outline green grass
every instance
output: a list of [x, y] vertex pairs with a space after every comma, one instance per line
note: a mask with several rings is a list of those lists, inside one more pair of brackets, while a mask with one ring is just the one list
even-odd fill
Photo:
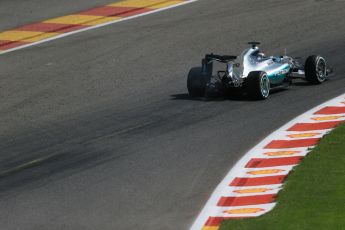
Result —
[[292, 173], [288, 178], [284, 185], [284, 189], [279, 193], [277, 206], [270, 212], [258, 218], [237, 220], [224, 221], [220, 229], [225, 230], [288, 230], [310, 229], [313, 230], [336, 230], [345, 229], [345, 125], [341, 125], [321, 140], [320, 144], [312, 151]]

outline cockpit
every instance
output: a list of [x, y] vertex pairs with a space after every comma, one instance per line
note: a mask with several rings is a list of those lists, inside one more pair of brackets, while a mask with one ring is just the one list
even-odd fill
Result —
[[262, 52], [263, 51], [258, 50], [254, 51], [253, 53], [251, 53], [250, 57], [254, 59], [255, 61], [259, 62], [269, 59], [269, 57], [265, 57], [267, 56]]

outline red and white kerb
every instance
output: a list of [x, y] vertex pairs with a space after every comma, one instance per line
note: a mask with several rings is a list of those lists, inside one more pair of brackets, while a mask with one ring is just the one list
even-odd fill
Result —
[[321, 105], [305, 113], [291, 121], [270, 135], [252, 149], [239, 161], [218, 186], [211, 196], [209, 200], [192, 226], [190, 230], [218, 230], [222, 221], [228, 219], [245, 218], [256, 217], [268, 212], [273, 209], [276, 203], [277, 194], [282, 187], [289, 173], [311, 150], [319, 141], [324, 135], [328, 133], [338, 125], [345, 121], [345, 94], [344, 94]]

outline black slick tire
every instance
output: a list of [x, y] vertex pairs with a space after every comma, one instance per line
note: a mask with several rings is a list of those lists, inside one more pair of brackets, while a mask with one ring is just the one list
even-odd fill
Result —
[[307, 58], [305, 64], [305, 77], [308, 82], [312, 84], [320, 84], [324, 82], [327, 78], [327, 68], [326, 63], [324, 58], [319, 55], [312, 55]]
[[208, 81], [209, 83], [210, 78], [211, 77], [202, 72], [202, 68], [200, 67], [193, 67], [189, 72], [187, 80], [187, 85], [188, 91], [190, 96], [195, 97], [203, 97], [205, 94]]
[[248, 95], [251, 99], [258, 100], [263, 100], [268, 98], [270, 90], [270, 84], [269, 79], [266, 73], [261, 71], [253, 71], [248, 74], [248, 76], [246, 80], [246, 84], [245, 88]]

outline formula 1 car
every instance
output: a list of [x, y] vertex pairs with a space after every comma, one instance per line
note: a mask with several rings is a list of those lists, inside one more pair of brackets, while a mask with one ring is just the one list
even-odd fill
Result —
[[[187, 82], [187, 86], [190, 96], [197, 97], [202, 97], [213, 92], [223, 92], [238, 89], [254, 99], [265, 99], [269, 96], [271, 88], [280, 87], [286, 87], [290, 85], [293, 79], [300, 78], [305, 80], [313, 84], [320, 84], [326, 81], [332, 70], [326, 63], [325, 59], [319, 55], [312, 55], [307, 58], [303, 66], [300, 62], [301, 58], [293, 58], [285, 55], [281, 56], [267, 56], [258, 49], [259, 42], [248, 42], [251, 47], [244, 50], [240, 56], [207, 54], [202, 61], [202, 66], [193, 68], [189, 71]], [[214, 71], [213, 62], [225, 63], [225, 69]]]

